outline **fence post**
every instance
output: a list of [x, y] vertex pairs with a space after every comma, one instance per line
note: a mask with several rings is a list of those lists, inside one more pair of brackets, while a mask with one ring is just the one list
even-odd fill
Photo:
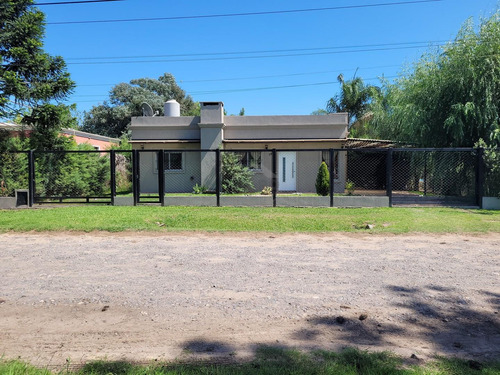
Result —
[[424, 151], [424, 186], [424, 196], [428, 195], [427, 194], [427, 151]]
[[277, 203], [276, 204], [277, 190], [277, 169], [276, 165], [277, 159], [277, 153], [276, 149], [272, 149], [272, 191], [273, 203], [273, 207], [276, 207]]
[[215, 159], [216, 189], [216, 203], [217, 207], [220, 207], [220, 193], [221, 189], [220, 172], [220, 153], [222, 152], [218, 148], [215, 152]]
[[163, 150], [159, 150], [158, 152], [157, 150], [157, 159], [158, 181], [158, 185], [159, 201], [162, 207], [163, 205], [164, 207], [165, 191], [165, 178], [164, 157], [164, 152]]
[[485, 172], [484, 157], [484, 148], [481, 147], [477, 148], [476, 161], [476, 202], [479, 207], [483, 209], [482, 200], [484, 193]]
[[388, 196], [389, 200], [389, 207], [392, 207], [392, 178], [393, 156], [393, 150], [394, 149], [390, 148], [387, 150], [386, 159], [386, 195]]
[[35, 172], [34, 153], [31, 149], [28, 153], [28, 186], [29, 190], [28, 203], [29, 207], [32, 207], [35, 202]]
[[132, 176], [133, 192], [133, 196], [134, 206], [136, 206], [139, 201], [139, 185], [138, 187], [139, 179], [139, 172], [138, 168], [139, 164], [139, 155], [138, 150], [132, 150]]
[[110, 153], [110, 178], [111, 198], [111, 205], [113, 205], [114, 207], [116, 192], [116, 159], [115, 150], [111, 150]]
[[330, 207], [334, 207], [334, 170], [335, 172], [334, 165], [334, 149], [330, 149], [329, 152], [329, 175], [330, 179], [329, 184], [330, 203]]

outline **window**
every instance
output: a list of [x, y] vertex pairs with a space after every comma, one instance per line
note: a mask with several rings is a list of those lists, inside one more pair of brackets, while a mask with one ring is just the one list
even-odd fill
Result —
[[[338, 154], [340, 154], [336, 151], [334, 151], [334, 179], [338, 179], [338, 162], [339, 164], [338, 158]], [[321, 157], [322, 159], [326, 164], [329, 168], [330, 155], [330, 152], [328, 151], [322, 151]]]
[[183, 169], [182, 156], [184, 155], [180, 152], [164, 152], [164, 169], [167, 171], [179, 171]]
[[240, 162], [243, 166], [247, 167], [252, 170], [261, 170], [261, 152], [240, 152], [236, 153], [240, 156]]

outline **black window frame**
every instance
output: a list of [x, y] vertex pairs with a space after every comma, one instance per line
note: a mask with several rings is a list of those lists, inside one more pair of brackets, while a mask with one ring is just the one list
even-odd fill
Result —
[[[261, 171], [262, 169], [262, 152], [260, 151], [239, 151], [237, 153], [240, 159], [240, 164], [252, 171]], [[256, 161], [257, 163], [256, 168], [252, 167], [252, 161]], [[258, 158], [252, 158], [252, 154], [258, 154]]]

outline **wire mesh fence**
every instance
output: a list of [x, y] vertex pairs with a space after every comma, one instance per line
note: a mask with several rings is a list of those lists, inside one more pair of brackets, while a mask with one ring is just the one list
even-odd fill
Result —
[[387, 149], [351, 149], [346, 152], [347, 165], [346, 172], [346, 190], [347, 194], [382, 196], [386, 195], [387, 185], [386, 187], [387, 175]]
[[425, 150], [418, 151], [406, 150], [394, 151], [393, 173], [394, 177], [393, 188], [393, 193], [402, 192], [407, 192], [425, 196], [446, 196], [468, 198], [473, 198], [476, 193], [477, 156], [476, 151], [472, 150], [467, 151]]
[[[111, 172], [115, 171], [114, 172], [115, 179], [115, 191], [117, 196], [129, 196], [133, 193], [132, 178], [133, 169], [132, 166], [132, 151], [126, 151], [118, 150], [114, 152], [115, 158], [114, 156], [115, 163], [114, 167], [115, 168], [111, 167]], [[110, 159], [112, 156], [110, 152]]]
[[28, 152], [5, 152], [0, 154], [0, 197], [15, 197], [15, 191], [21, 189], [29, 189], [28, 156]]
[[500, 193], [500, 152], [496, 149], [301, 149], [173, 150], [58, 151], [10, 152], [0, 154], [0, 196], [14, 197], [18, 189], [30, 189], [31, 203], [101, 203], [114, 204], [117, 197], [127, 197], [133, 204], [154, 203], [169, 205], [251, 205], [274, 206], [305, 205], [328, 206], [340, 205], [345, 197], [388, 197], [393, 204], [430, 204], [479, 205], [481, 196], [499, 197]]
[[500, 149], [485, 149], [483, 158], [485, 166], [484, 186], [484, 190], [483, 192], [484, 196], [492, 197], [496, 197], [500, 198]]
[[108, 203], [111, 199], [111, 180], [110, 153], [99, 151], [37, 151], [33, 153], [34, 165], [33, 181], [34, 187], [34, 202], [39, 203]]

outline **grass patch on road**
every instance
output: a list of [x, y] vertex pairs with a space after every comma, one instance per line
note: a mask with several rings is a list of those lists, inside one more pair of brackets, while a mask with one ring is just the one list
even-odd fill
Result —
[[334, 208], [269, 208], [247, 207], [168, 207], [148, 206], [126, 207], [92, 206], [73, 206], [65, 207], [16, 210], [0, 210], [0, 232], [15, 231], [23, 232], [30, 231], [107, 231], [111, 232], [130, 231], [215, 231], [219, 232], [230, 231], [239, 232], [243, 231], [282, 232], [346, 232], [397, 233], [419, 232], [440, 233], [471, 233], [500, 232], [500, 211], [472, 210], [445, 208], [360, 208], [356, 209]]
[[[249, 362], [239, 363], [214, 363], [200, 362], [164, 364], [157, 363], [139, 366], [124, 362], [95, 362], [87, 364], [79, 370], [66, 369], [58, 373], [69, 375], [132, 375], [217, 374], [221, 375], [232, 374], [309, 374], [376, 375], [433, 375], [500, 374], [500, 363], [483, 363], [452, 358], [441, 358], [425, 364], [404, 364], [402, 358], [386, 352], [380, 353], [370, 353], [352, 349], [346, 349], [339, 353], [322, 351], [305, 354], [295, 350], [266, 347], [257, 348], [255, 359]], [[25, 375], [51, 375], [46, 369], [39, 369], [18, 361], [0, 363], [0, 374]]]

